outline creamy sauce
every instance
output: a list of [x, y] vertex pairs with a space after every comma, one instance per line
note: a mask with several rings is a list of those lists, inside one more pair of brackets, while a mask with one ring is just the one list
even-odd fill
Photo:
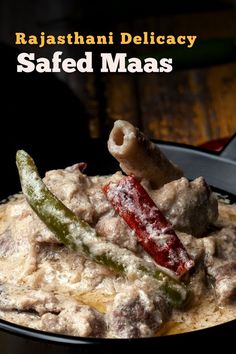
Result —
[[[194, 199], [195, 193], [204, 192], [204, 184], [199, 180], [193, 185], [182, 179], [168, 184], [163, 191], [149, 191], [155, 202], [161, 206], [175, 222], [177, 228], [181, 225], [178, 235], [196, 264], [196, 271], [190, 278], [189, 288], [192, 290], [193, 296], [187, 307], [180, 310], [173, 310], [166, 304], [154, 282], [147, 277], [134, 280], [120, 276], [103, 267], [67, 249], [58, 242], [56, 238], [36, 216], [26, 202], [23, 196], [19, 195], [0, 206], [0, 317], [8, 321], [41, 330], [78, 336], [105, 337], [139, 337], [180, 333], [199, 329], [236, 319], [236, 296], [228, 301], [230, 288], [227, 282], [230, 278], [236, 289], [236, 275], [234, 269], [236, 258], [236, 206], [219, 203], [219, 216], [213, 227], [201, 239], [181, 230], [188, 230], [189, 224], [182, 219], [177, 220], [182, 208], [187, 219], [188, 217], [185, 204], [190, 192]], [[56, 196], [66, 205], [93, 226], [101, 237], [130, 250], [137, 256], [150, 262], [152, 261], [139, 245], [134, 234], [116, 214], [101, 192], [101, 187], [108, 179], [115, 181], [121, 177], [120, 173], [107, 177], [87, 177], [77, 170], [66, 170], [48, 171], [44, 181]], [[213, 279], [222, 265], [227, 267], [221, 272], [223, 277]], [[208, 218], [212, 221], [216, 215], [213, 211]], [[198, 234], [196, 222], [193, 230]], [[192, 214], [195, 207], [189, 206]], [[213, 198], [209, 203], [214, 205]], [[181, 199], [177, 199], [180, 192]]]
[[165, 324], [163, 326], [157, 333], [157, 335], [168, 335], [194, 331], [224, 323], [236, 319], [236, 310], [234, 304], [220, 307], [216, 304], [215, 299], [213, 295], [209, 296], [205, 295], [198, 304], [183, 311], [174, 311], [172, 315], [172, 319]]

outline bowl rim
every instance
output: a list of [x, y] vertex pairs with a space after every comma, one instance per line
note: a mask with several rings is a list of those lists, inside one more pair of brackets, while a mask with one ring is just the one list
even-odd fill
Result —
[[210, 336], [211, 334], [215, 334], [216, 331], [222, 333], [226, 331], [226, 326], [228, 334], [230, 334], [231, 330], [235, 331], [236, 319], [231, 320], [208, 327], [201, 328], [196, 330], [168, 335], [154, 336], [150, 337], [134, 338], [106, 338], [84, 337], [73, 336], [44, 331], [31, 328], [20, 325], [7, 321], [0, 319], [0, 330], [12, 334], [29, 339], [38, 340], [51, 343], [71, 345], [92, 345], [111, 344], [124, 345], [134, 343], [138, 344], [142, 344], [159, 341], [162, 341], [166, 339], [176, 338], [180, 338], [206, 336]]

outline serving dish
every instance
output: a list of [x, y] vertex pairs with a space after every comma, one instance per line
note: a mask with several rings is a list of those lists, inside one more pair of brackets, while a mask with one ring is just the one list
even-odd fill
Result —
[[[102, 339], [80, 338], [47, 333], [26, 328], [13, 324], [4, 321], [0, 321], [0, 334], [1, 352], [7, 354], [48, 353], [90, 353], [94, 352], [111, 353], [119, 353], [124, 347], [128, 350], [138, 350], [149, 347], [158, 346], [158, 348], [165, 348], [168, 344], [175, 345], [194, 340], [197, 346], [198, 338], [207, 339], [217, 336], [221, 336], [227, 339], [227, 345], [233, 340], [233, 336], [236, 326], [236, 320], [224, 324], [210, 328], [193, 332], [166, 337], [158, 337], [153, 338], [121, 340], [111, 339]], [[235, 151], [236, 137], [234, 137], [219, 155], [195, 148], [176, 144], [157, 142], [160, 147], [169, 158], [179, 164], [184, 170], [187, 177], [191, 179], [201, 175], [205, 177], [208, 183], [222, 193], [227, 195], [232, 202], [236, 202], [236, 185], [234, 176], [236, 175], [236, 160]], [[106, 142], [100, 140], [91, 140], [93, 141], [77, 143], [76, 148], [72, 150], [59, 148], [56, 155], [54, 149], [40, 149], [38, 146], [38, 154], [34, 152], [34, 156], [41, 162], [40, 169], [42, 172], [48, 169], [60, 166], [64, 166], [77, 161], [86, 161], [88, 164], [88, 174], [107, 174], [112, 172], [117, 169], [117, 164], [113, 158], [107, 153]], [[19, 188], [18, 183], [12, 184], [11, 179], [7, 184], [7, 179], [5, 179], [4, 188], [1, 192], [2, 197], [15, 193]], [[16, 170], [12, 169], [16, 180], [18, 179]], [[36, 146], [32, 146], [30, 150], [36, 150]], [[9, 169], [7, 165], [3, 169], [5, 170]], [[36, 156], [41, 153], [40, 159]]]

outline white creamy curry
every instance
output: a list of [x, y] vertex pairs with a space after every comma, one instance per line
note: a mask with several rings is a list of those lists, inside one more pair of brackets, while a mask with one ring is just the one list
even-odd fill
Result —
[[[185, 178], [181, 169], [168, 160], [161, 151], [128, 122], [117, 121], [109, 137], [108, 146], [109, 151], [120, 163], [121, 170], [110, 176], [86, 176], [85, 164], [79, 163], [67, 168], [48, 171], [43, 180], [49, 191], [81, 220], [86, 222], [97, 237], [97, 244], [101, 246], [105, 254], [114, 255], [113, 265], [103, 261], [99, 265], [98, 248], [93, 238], [89, 251], [84, 247], [84, 253], [64, 243], [40, 216], [24, 194], [16, 195], [0, 206], [0, 318], [24, 326], [55, 333], [86, 337], [125, 338], [146, 337], [185, 332], [216, 325], [236, 318], [236, 206], [229, 203], [212, 192], [202, 176], [190, 182]], [[153, 235], [153, 227], [145, 224], [145, 232], [130, 225], [104, 192], [104, 185], [119, 186], [125, 175], [133, 176], [146, 192], [169, 225]], [[174, 262], [183, 262], [187, 266], [178, 273], [174, 271], [172, 259], [162, 259], [162, 253], [166, 248], [169, 256], [176, 246], [165, 247], [169, 240], [169, 233], [182, 245], [180, 260], [174, 258]], [[167, 295], [167, 283], [173, 281], [176, 285], [177, 292], [183, 286], [187, 295], [178, 307]], [[82, 240], [86, 241], [87, 233], [79, 228], [79, 248]], [[150, 250], [150, 240], [155, 243], [156, 251]], [[152, 276], [156, 271], [162, 274], [157, 280]], [[149, 233], [149, 240], [139, 238]], [[117, 269], [113, 266], [118, 259], [119, 263]], [[155, 259], [155, 251], [159, 258]], [[153, 273], [147, 272], [149, 268]]]

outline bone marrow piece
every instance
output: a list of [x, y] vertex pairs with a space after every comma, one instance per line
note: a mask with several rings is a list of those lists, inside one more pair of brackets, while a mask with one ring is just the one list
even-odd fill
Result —
[[168, 160], [158, 147], [144, 136], [140, 131], [127, 121], [118, 120], [114, 124], [114, 126], [110, 134], [108, 142], [108, 150], [118, 161], [122, 170], [127, 174], [134, 174], [137, 178], [148, 180], [153, 188], [158, 188], [171, 181], [178, 179], [184, 175], [181, 169]]

